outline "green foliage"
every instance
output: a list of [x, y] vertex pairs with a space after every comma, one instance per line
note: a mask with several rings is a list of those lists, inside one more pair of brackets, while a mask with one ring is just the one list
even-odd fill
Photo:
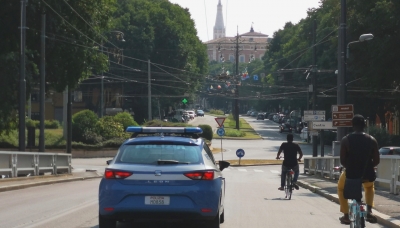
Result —
[[[63, 91], [67, 85], [72, 89], [76, 87], [81, 80], [86, 78], [93, 73], [104, 71], [108, 68], [107, 56], [99, 52], [97, 47], [101, 44], [99, 33], [102, 33], [108, 29], [112, 14], [115, 10], [116, 0], [94, 0], [66, 1], [48, 0], [44, 1], [29, 1], [26, 8], [26, 20], [28, 25], [26, 44], [26, 101], [31, 91], [38, 85], [40, 80], [38, 66], [40, 62], [40, 45], [38, 33], [41, 28], [41, 15], [44, 9], [47, 15], [46, 24], [47, 39], [46, 48], [52, 51], [46, 52], [46, 90]], [[0, 35], [2, 39], [0, 46], [0, 73], [2, 82], [0, 86], [0, 96], [7, 99], [0, 99], [0, 133], [17, 128], [17, 120], [16, 105], [18, 101], [19, 68], [20, 62], [19, 52], [20, 48], [20, 34], [13, 31], [20, 26], [20, 2], [6, 0], [0, 2]], [[90, 23], [91, 29], [86, 21]]]
[[[152, 68], [153, 75], [152, 77], [155, 81], [162, 80], [162, 83], [156, 83], [152, 85], [156, 87], [155, 91], [160, 94], [177, 95], [181, 96], [184, 92], [191, 93], [187, 99], [191, 100], [195, 91], [198, 91], [208, 72], [208, 60], [206, 47], [198, 37], [194, 22], [188, 10], [181, 7], [177, 4], [173, 4], [165, 0], [138, 0], [126, 1], [118, 0], [118, 10], [114, 13], [112, 22], [113, 29], [124, 32], [124, 38], [127, 42], [121, 42], [117, 45], [124, 50], [123, 54], [137, 59], [125, 58], [123, 64], [131, 68], [147, 71], [147, 64], [135, 59], [145, 60], [149, 59], [154, 63], [185, 70], [185, 71], [164, 68], [159, 65]], [[143, 119], [147, 118], [147, 98], [145, 99], [135, 99], [136, 104], [132, 107], [135, 114], [135, 120], [141, 123]], [[175, 106], [176, 103], [181, 102], [182, 97], [176, 98], [160, 98], [160, 103], [162, 107]], [[143, 90], [143, 84], [132, 83], [125, 87], [126, 93], [134, 94]], [[125, 77], [131, 78], [134, 74], [125, 74]], [[113, 73], [121, 76], [120, 70]], [[152, 109], [156, 110], [156, 101]], [[166, 70], [171, 74], [165, 74]], [[175, 77], [170, 77], [172, 73]]]
[[207, 140], [211, 141], [213, 138], [213, 131], [211, 126], [209, 125], [201, 125], [197, 126], [200, 127], [203, 131], [203, 132], [200, 136], [206, 139]]
[[[98, 122], [98, 118], [96, 114], [92, 111], [88, 110], [82, 110], [72, 116], [72, 140], [78, 142], [91, 142], [93, 137], [92, 133], [95, 132], [96, 124]], [[86, 139], [85, 136], [89, 136], [89, 139]], [[93, 132], [91, 133], [88, 132]]]
[[44, 124], [45, 129], [56, 129], [60, 128], [61, 125], [60, 124], [57, 120], [46, 120], [45, 119]]
[[143, 126], [148, 127], [187, 127], [192, 125], [190, 125], [185, 123], [177, 122], [166, 122], [159, 120], [151, 120], [153, 121], [148, 121], [143, 124]]
[[127, 138], [115, 138], [107, 140], [103, 142], [102, 141], [102, 146], [105, 148], [119, 148], [123, 142], [127, 140]]
[[41, 121], [29, 119], [26, 119], [26, 125], [27, 129], [29, 127], [39, 128], [40, 122]]
[[219, 115], [224, 115], [224, 111], [215, 109], [211, 109], [210, 112], [210, 114]]
[[232, 137], [242, 137], [246, 136], [246, 133], [240, 130], [232, 129], [226, 129], [225, 132], [225, 136]]
[[95, 132], [99, 135], [103, 137], [103, 139], [108, 140], [114, 138], [124, 137], [124, 132], [123, 125], [115, 121], [113, 117], [111, 116], [104, 116], [103, 118], [99, 118], [101, 119], [96, 123], [95, 128]]
[[122, 125], [124, 130], [125, 130], [130, 126], [139, 126], [136, 122], [132, 116], [132, 115], [127, 112], [121, 112], [114, 116], [114, 120]]
[[385, 129], [378, 128], [374, 126], [370, 126], [372, 127], [369, 127], [369, 134], [373, 136], [377, 141], [378, 143], [378, 147], [386, 146], [390, 145], [391, 141], [390, 139], [390, 135], [387, 133]]

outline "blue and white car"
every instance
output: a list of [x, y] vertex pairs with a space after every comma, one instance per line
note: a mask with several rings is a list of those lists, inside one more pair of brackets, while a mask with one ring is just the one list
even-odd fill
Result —
[[108, 161], [109, 165], [106, 169], [99, 187], [99, 227], [115, 228], [117, 221], [123, 221], [139, 219], [151, 219], [193, 221], [193, 224], [198, 224], [198, 220], [206, 224], [202, 227], [212, 228], [219, 227], [224, 221], [224, 207], [225, 181], [221, 171], [229, 166], [229, 162], [221, 161], [217, 164], [210, 149], [202, 138], [197, 135], [202, 133], [202, 128], [194, 127], [128, 127], [126, 131], [139, 135], [147, 134], [147, 136], [131, 138], [122, 144], [116, 156], [112, 161]]

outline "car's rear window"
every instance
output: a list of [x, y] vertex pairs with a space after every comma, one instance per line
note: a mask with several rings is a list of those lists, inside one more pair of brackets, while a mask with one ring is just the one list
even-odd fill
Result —
[[379, 153], [383, 155], [387, 155], [390, 151], [390, 149], [388, 148], [380, 148], [379, 151]]
[[201, 155], [200, 150], [198, 146], [180, 145], [161, 145], [147, 144], [145, 145], [127, 145], [120, 148], [120, 153], [116, 161], [118, 163], [123, 163], [146, 164], [157, 164], [157, 161], [162, 160], [172, 160], [176, 161], [180, 163], [199, 164], [201, 161]]

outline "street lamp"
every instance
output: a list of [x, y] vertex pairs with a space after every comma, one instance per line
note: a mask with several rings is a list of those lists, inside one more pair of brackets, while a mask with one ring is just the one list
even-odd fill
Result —
[[352, 44], [366, 41], [372, 40], [374, 38], [373, 34], [369, 33], [370, 34], [363, 34], [360, 36], [358, 41], [353, 41], [348, 43], [347, 48], [347, 52], [346, 57], [349, 58], [349, 54], [350, 48], [348, 47]]

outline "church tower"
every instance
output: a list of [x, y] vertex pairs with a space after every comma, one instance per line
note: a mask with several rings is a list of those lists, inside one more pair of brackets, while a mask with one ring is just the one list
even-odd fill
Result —
[[223, 10], [221, 2], [221, 0], [219, 0], [219, 2], [217, 8], [217, 13], [215, 27], [214, 25], [213, 39], [216, 39], [221, 38], [226, 36], [225, 31], [225, 29], [223, 17]]

